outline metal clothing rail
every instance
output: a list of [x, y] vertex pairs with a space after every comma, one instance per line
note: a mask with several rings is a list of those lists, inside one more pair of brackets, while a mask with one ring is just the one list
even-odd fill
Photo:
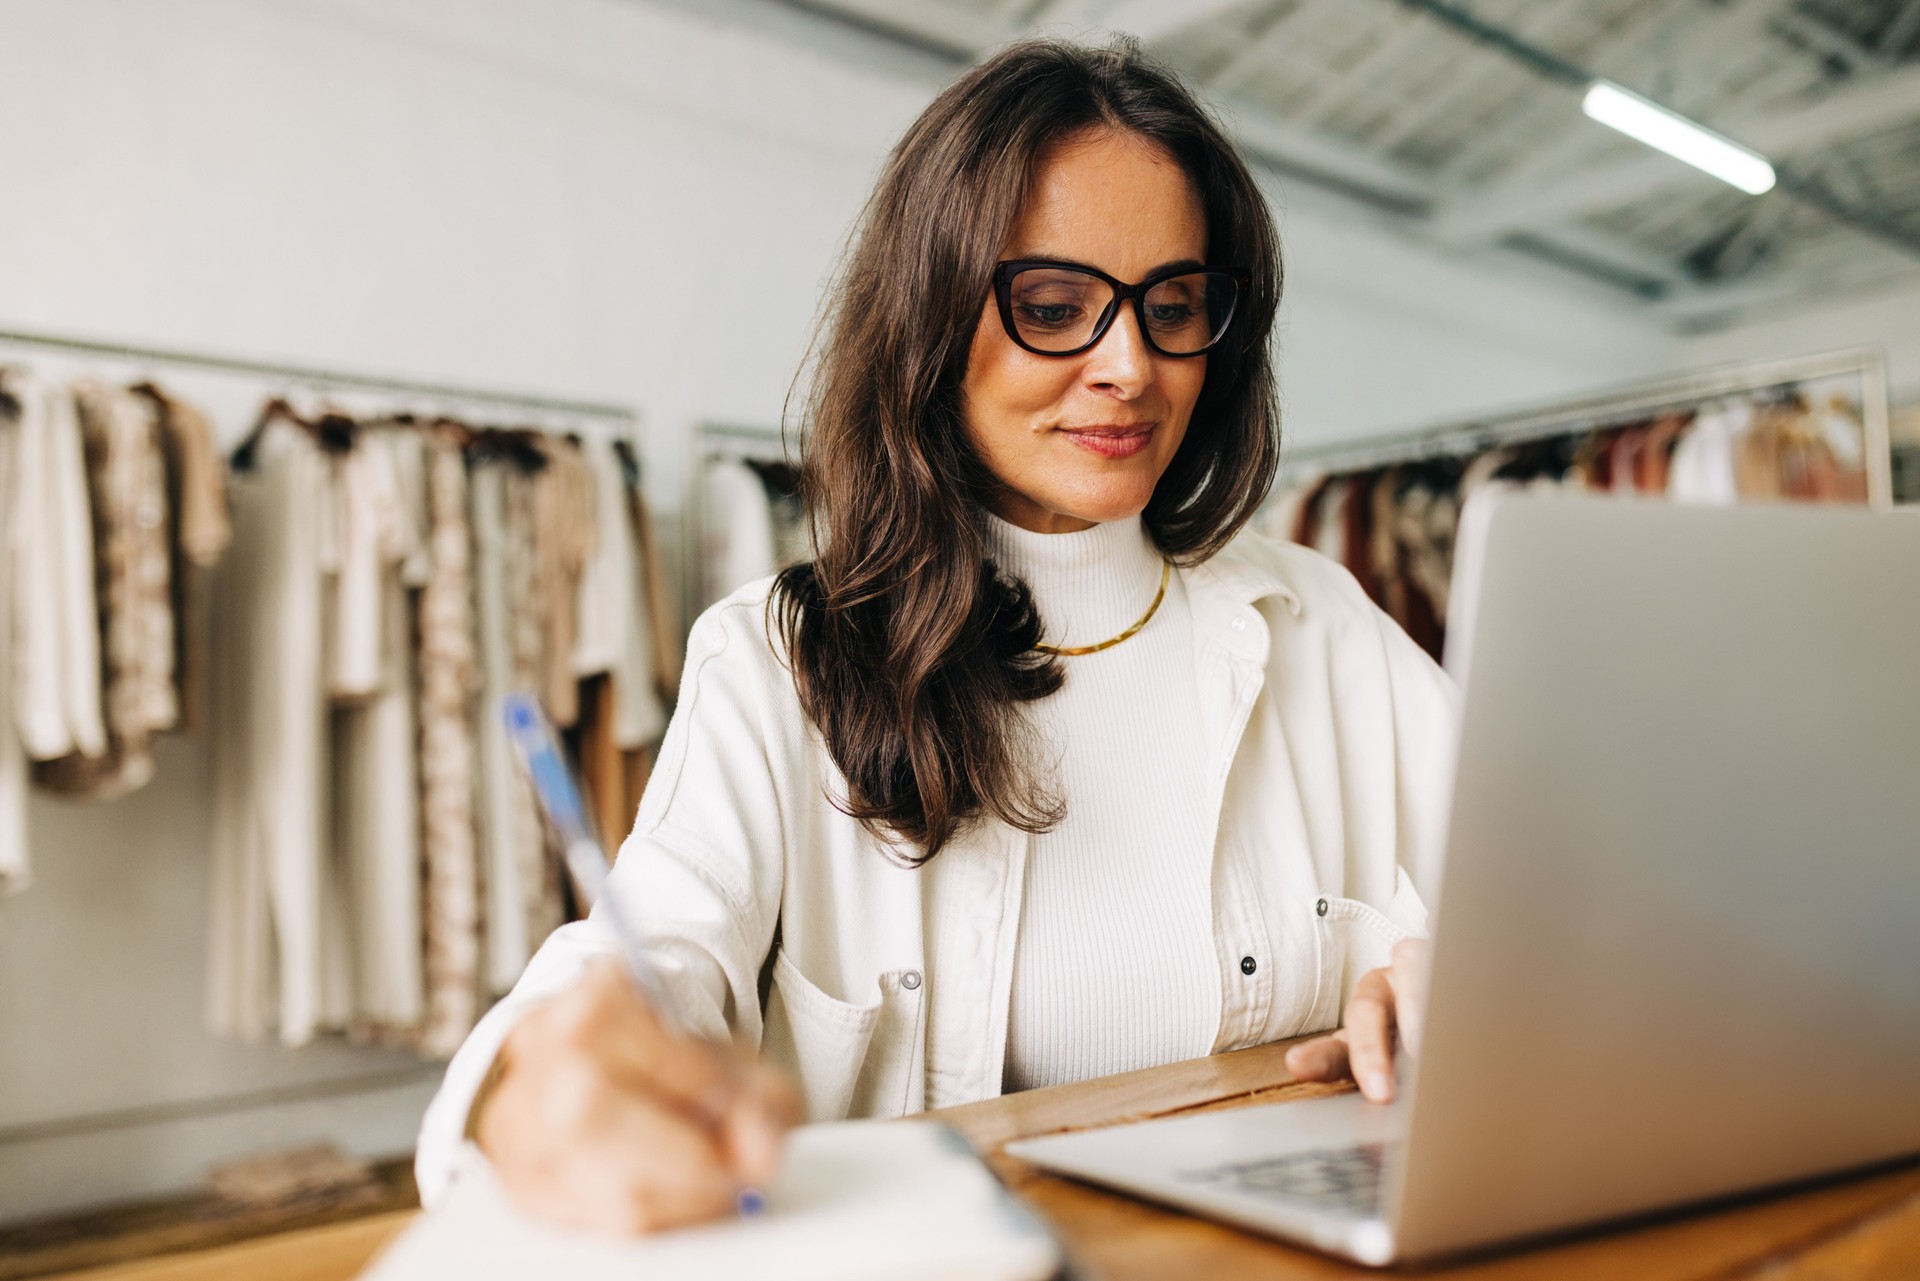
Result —
[[486, 389], [197, 352], [29, 332], [0, 330], [0, 345], [36, 347], [297, 382], [319, 387], [395, 392], [432, 399], [614, 421], [630, 425], [639, 421], [634, 408], [608, 402], [596, 402]]
[[1892, 505], [1892, 462], [1886, 366], [1876, 349], [1860, 348], [1801, 358], [1736, 363], [1682, 376], [1629, 385], [1563, 401], [1450, 422], [1421, 429], [1285, 450], [1282, 467], [1310, 466], [1325, 472], [1355, 471], [1402, 462], [1480, 452], [1491, 447], [1579, 433], [1699, 405], [1719, 398], [1838, 377], [1858, 376], [1870, 506], [1881, 510]]

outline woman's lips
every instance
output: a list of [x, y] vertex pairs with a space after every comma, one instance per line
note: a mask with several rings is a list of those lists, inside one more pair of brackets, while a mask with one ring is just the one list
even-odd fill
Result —
[[1146, 449], [1151, 440], [1154, 423], [1117, 426], [1104, 426], [1074, 429], [1064, 428], [1060, 429], [1075, 445], [1110, 459], [1120, 459], [1134, 456]]

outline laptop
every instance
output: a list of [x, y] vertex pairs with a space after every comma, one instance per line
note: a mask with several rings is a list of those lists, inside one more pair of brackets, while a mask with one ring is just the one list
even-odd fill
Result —
[[1390, 1106], [1350, 1094], [1012, 1142], [1006, 1151], [1049, 1169], [1373, 1265], [1429, 1258], [1815, 1178], [1920, 1153], [1920, 515], [1780, 505], [1717, 509], [1549, 493], [1476, 495], [1462, 518], [1449, 665], [1465, 689], [1462, 733], [1435, 924], [1424, 1044]]

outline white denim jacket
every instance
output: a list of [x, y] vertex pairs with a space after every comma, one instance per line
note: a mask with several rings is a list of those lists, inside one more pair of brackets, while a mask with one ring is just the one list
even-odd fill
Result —
[[[642, 922], [680, 1018], [702, 1033], [755, 1045], [798, 1078], [812, 1120], [895, 1115], [992, 1097], [1000, 1092], [1028, 836], [989, 822], [918, 869], [903, 867], [829, 799], [845, 786], [798, 699], [767, 626], [767, 579], [710, 608], [693, 626], [678, 704], [613, 881]], [[1222, 995], [1216, 1052], [1334, 1027], [1354, 983], [1404, 936], [1423, 933], [1438, 866], [1455, 742], [1456, 701], [1450, 681], [1335, 563], [1310, 550], [1245, 533], [1213, 558], [1182, 573], [1190, 601], [1212, 796], [1214, 925]], [[416, 1166], [422, 1195], [431, 1204], [452, 1177], [471, 1101], [507, 1033], [532, 1005], [569, 986], [588, 958], [615, 949], [605, 923], [590, 919], [558, 930], [456, 1055], [422, 1125]]]

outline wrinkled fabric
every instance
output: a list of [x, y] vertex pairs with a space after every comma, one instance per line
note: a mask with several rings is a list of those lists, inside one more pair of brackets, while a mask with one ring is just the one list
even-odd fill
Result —
[[339, 900], [332, 850], [321, 543], [329, 464], [309, 436], [292, 428], [274, 428], [262, 439], [254, 471], [234, 476], [230, 488], [234, 533], [216, 609], [213, 717], [214, 822], [210, 886], [208, 1020], [214, 1031], [254, 1042], [275, 1031], [283, 1045], [300, 1046], [343, 1022], [348, 1011], [339, 987], [338, 931], [327, 923]]
[[175, 624], [165, 451], [156, 407], [148, 398], [82, 381], [72, 388], [85, 445], [93, 523], [95, 577], [103, 669], [102, 711], [107, 740], [105, 753], [76, 753], [36, 767], [36, 780], [54, 791], [97, 799], [112, 799], [145, 785], [154, 775], [152, 737], [176, 726], [179, 710], [175, 674]]
[[341, 522], [343, 556], [335, 589], [331, 636], [354, 649], [353, 661], [343, 664], [337, 647], [328, 672], [332, 733], [334, 841], [343, 880], [352, 980], [350, 1027], [357, 1038], [407, 1044], [417, 1034], [425, 1016], [417, 663], [414, 642], [414, 599], [426, 580], [426, 512], [421, 440], [412, 430], [363, 429], [350, 456], [336, 461], [334, 476], [336, 507], [349, 509]]
[[606, 673], [611, 678], [614, 715], [610, 726], [614, 744], [620, 750], [635, 750], [653, 744], [665, 729], [666, 711], [655, 683], [658, 669], [654, 653], [654, 632], [649, 620], [645, 569], [636, 537], [630, 498], [611, 440], [590, 437], [580, 446], [594, 485], [595, 550], [580, 579], [578, 598], [579, 633], [576, 640], [575, 671], [582, 678]]
[[215, 443], [211, 424], [195, 406], [168, 395], [152, 384], [144, 384], [134, 390], [151, 399], [160, 418], [166, 461], [175, 637], [175, 674], [178, 729], [200, 729], [207, 703], [214, 570], [232, 540], [228, 507], [226, 462]]
[[[28, 760], [13, 718], [13, 593], [9, 586], [0, 588], [0, 898], [25, 889], [32, 881], [27, 834], [27, 804]], [[15, 404], [0, 386], [0, 563], [8, 564], [11, 573], [10, 539], [5, 538], [17, 498], [14, 487], [14, 464], [18, 431]]]
[[428, 577], [419, 602], [419, 676], [421, 804], [424, 830], [427, 1012], [420, 1043], [424, 1052], [435, 1057], [452, 1054], [479, 1018], [482, 982], [482, 884], [475, 809], [476, 755], [473, 720], [480, 679], [473, 597], [472, 551], [466, 466], [457, 440], [450, 433], [434, 430], [425, 440], [428, 531]]
[[538, 437], [536, 442], [546, 462], [534, 476], [532, 489], [534, 583], [541, 602], [538, 615], [543, 625], [539, 693], [550, 720], [561, 728], [572, 726], [580, 713], [575, 649], [578, 630], [579, 584], [595, 549], [595, 488], [592, 475], [578, 445], [562, 438]]
[[472, 502], [481, 687], [476, 728], [481, 779], [479, 815], [486, 873], [486, 970], [489, 995], [506, 993], [518, 979], [538, 944], [561, 922], [558, 882], [546, 855], [546, 839], [531, 786], [515, 760], [499, 710], [506, 694], [537, 688], [542, 635], [532, 569], [532, 479], [518, 460], [486, 457], [473, 465]]
[[18, 405], [14, 490], [9, 536], [15, 634], [13, 681], [15, 720], [28, 757], [42, 762], [75, 754], [98, 758], [108, 750], [102, 703], [100, 634], [91, 496], [77, 411], [71, 394], [23, 371], [5, 373], [5, 389]]

